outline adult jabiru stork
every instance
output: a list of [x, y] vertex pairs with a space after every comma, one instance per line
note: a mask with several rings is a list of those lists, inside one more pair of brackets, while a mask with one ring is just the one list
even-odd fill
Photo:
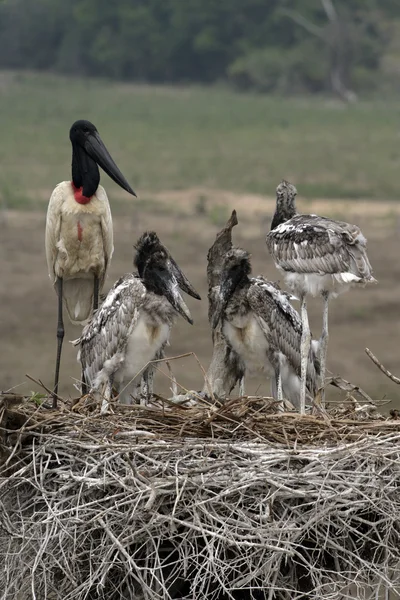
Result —
[[49, 275], [53, 282], [58, 296], [57, 350], [53, 398], [53, 407], [56, 408], [61, 354], [64, 335], [63, 312], [63, 303], [73, 324], [85, 324], [98, 305], [99, 294], [103, 286], [113, 251], [113, 232], [111, 212], [106, 192], [100, 184], [99, 166], [121, 187], [131, 194], [137, 196], [115, 163], [101, 139], [95, 126], [87, 120], [78, 120], [72, 126], [69, 133], [72, 146], [72, 181], [64, 181], [57, 185], [51, 196], [47, 213], [45, 243]]

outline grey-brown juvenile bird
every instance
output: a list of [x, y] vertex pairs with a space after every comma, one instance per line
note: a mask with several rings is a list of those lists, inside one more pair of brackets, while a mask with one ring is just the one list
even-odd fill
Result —
[[[289, 295], [281, 290], [278, 285], [260, 277], [251, 277], [251, 266], [249, 253], [239, 248], [232, 248], [226, 255], [221, 271], [219, 287], [219, 302], [212, 318], [212, 327], [215, 328], [221, 319], [223, 334], [227, 342], [240, 358], [245, 366], [245, 375], [254, 372], [262, 372], [271, 377], [273, 396], [279, 400], [285, 398], [298, 408], [300, 400], [301, 347], [302, 325], [298, 314], [289, 301]], [[307, 390], [311, 400], [316, 393], [319, 370], [317, 355], [318, 342], [313, 342], [309, 352], [306, 383]]]
[[194, 296], [199, 297], [155, 232], [146, 232], [140, 238], [136, 246], [135, 266], [138, 270], [138, 274], [124, 274], [113, 286], [101, 307], [85, 327], [79, 341], [80, 349], [78, 357], [81, 362], [84, 378], [92, 390], [100, 393], [106, 400], [110, 398], [113, 385], [118, 389], [120, 403], [130, 404], [139, 384], [143, 370], [149, 361], [153, 360], [168, 342], [171, 330], [179, 312], [188, 322], [192, 323], [191, 315], [180, 293], [179, 288], [185, 289]]
[[328, 338], [328, 306], [329, 300], [346, 291], [353, 286], [376, 282], [372, 274], [372, 269], [366, 252], [366, 239], [359, 228], [355, 225], [312, 214], [297, 214], [295, 200], [297, 193], [295, 186], [284, 180], [276, 188], [276, 209], [269, 232], [266, 239], [267, 246], [275, 262], [276, 267], [283, 273], [287, 285], [301, 301], [302, 341], [302, 377], [301, 412], [304, 412], [306, 383], [305, 378], [311, 338], [309, 327], [306, 302], [306, 295], [322, 296], [324, 304], [322, 333], [320, 341], [320, 378], [323, 396]]

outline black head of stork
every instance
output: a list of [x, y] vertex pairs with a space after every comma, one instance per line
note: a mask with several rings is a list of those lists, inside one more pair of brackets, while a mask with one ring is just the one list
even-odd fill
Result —
[[145, 232], [139, 239], [135, 246], [136, 252], [134, 263], [142, 280], [147, 290], [165, 297], [176, 311], [180, 314], [192, 325], [193, 322], [190, 311], [179, 292], [180, 284], [179, 280], [183, 279], [187, 282], [186, 278], [178, 266], [175, 261], [171, 260], [171, 256], [169, 252], [161, 242], [155, 232]]
[[124, 176], [115, 163], [104, 144], [96, 128], [90, 121], [84, 120], [78, 120], [71, 126], [70, 133], [70, 140], [72, 144], [72, 177], [73, 183], [76, 188], [82, 188], [82, 194], [86, 197], [90, 197], [94, 195], [98, 187], [100, 180], [99, 166], [121, 187], [129, 193], [135, 196], [136, 195]]
[[219, 296], [217, 305], [214, 313], [211, 319], [211, 325], [214, 330], [219, 322], [229, 302], [236, 290], [241, 288], [248, 283], [251, 272], [250, 254], [247, 251], [240, 248], [232, 248], [226, 255], [222, 266], [219, 285]]

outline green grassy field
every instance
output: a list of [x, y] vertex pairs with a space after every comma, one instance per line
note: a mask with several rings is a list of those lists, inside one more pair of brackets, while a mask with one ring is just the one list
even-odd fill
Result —
[[199, 186], [236, 191], [272, 194], [281, 177], [294, 181], [303, 197], [395, 199], [398, 194], [398, 168], [400, 160], [399, 128], [400, 107], [397, 101], [370, 101], [347, 106], [331, 99], [312, 98], [294, 99], [239, 94], [223, 89], [178, 88], [126, 85], [94, 80], [85, 81], [34, 73], [1, 73], [0, 78], [0, 194], [7, 200], [7, 206], [25, 206], [48, 198], [47, 194], [57, 182], [69, 177], [70, 147], [68, 136], [69, 127], [76, 118], [87, 118], [96, 124], [111, 153], [138, 193], [169, 189], [181, 189]]

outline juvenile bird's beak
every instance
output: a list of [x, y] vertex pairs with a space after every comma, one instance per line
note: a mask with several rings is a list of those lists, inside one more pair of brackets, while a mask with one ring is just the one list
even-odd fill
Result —
[[135, 196], [136, 195], [124, 176], [115, 163], [101, 139], [98, 132], [91, 132], [86, 138], [84, 144], [84, 149], [89, 156], [121, 187], [129, 193]]
[[187, 278], [181, 270], [177, 264], [171, 256], [170, 257], [171, 269], [176, 279], [181, 290], [193, 297], [199, 300], [201, 300], [200, 296]]
[[170, 303], [177, 312], [182, 316], [191, 324], [193, 324], [193, 320], [190, 312], [179, 291], [179, 287], [178, 282], [174, 276], [171, 276], [168, 281], [166, 290], [165, 295]]

